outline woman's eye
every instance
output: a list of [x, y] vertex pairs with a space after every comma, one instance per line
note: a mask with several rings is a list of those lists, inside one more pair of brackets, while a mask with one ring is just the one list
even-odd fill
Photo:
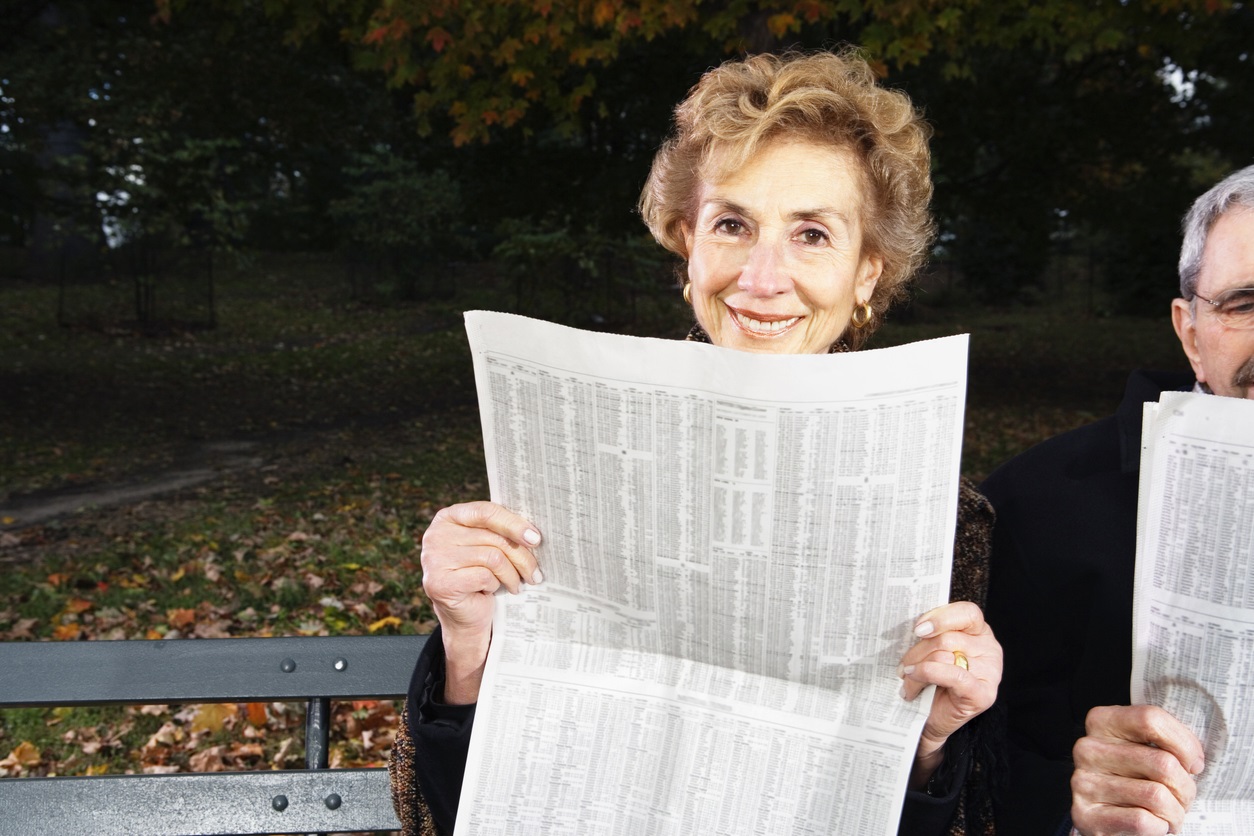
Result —
[[828, 240], [828, 236], [824, 231], [817, 229], [812, 228], [804, 230], [801, 234], [802, 240], [807, 244], [816, 245], [824, 243]]
[[715, 230], [721, 232], [737, 235], [744, 231], [744, 225], [740, 220], [733, 218], [724, 218], [715, 223]]

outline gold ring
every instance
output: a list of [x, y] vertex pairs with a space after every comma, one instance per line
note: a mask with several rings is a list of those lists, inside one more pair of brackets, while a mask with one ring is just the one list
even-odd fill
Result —
[[954, 658], [954, 664], [959, 667], [965, 670], [969, 670], [969, 661], [967, 657], [963, 652], [956, 650], [952, 651]]

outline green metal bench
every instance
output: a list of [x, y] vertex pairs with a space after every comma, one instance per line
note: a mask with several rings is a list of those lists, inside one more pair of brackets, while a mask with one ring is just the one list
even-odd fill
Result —
[[147, 836], [222, 834], [267, 834], [386, 831], [400, 829], [391, 804], [386, 768], [327, 769], [330, 705], [332, 700], [402, 698], [425, 636], [320, 637], [68, 642], [0, 642], [0, 708], [129, 704], [306, 701], [306, 770], [35, 778], [0, 778], [0, 836]]

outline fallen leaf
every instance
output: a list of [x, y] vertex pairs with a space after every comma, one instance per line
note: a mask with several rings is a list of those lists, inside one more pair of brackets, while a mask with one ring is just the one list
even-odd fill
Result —
[[192, 635], [201, 638], [226, 638], [231, 635], [229, 631], [230, 626], [230, 622], [222, 619], [218, 619], [208, 622], [202, 622], [197, 624], [192, 631]]
[[192, 722], [192, 732], [207, 731], [213, 733], [220, 731], [228, 720], [235, 717], [237, 712], [237, 706], [233, 704], [221, 703], [203, 704], [196, 712]]
[[5, 633], [0, 633], [0, 638], [12, 640], [29, 639], [35, 639], [33, 629], [38, 623], [37, 619], [33, 618], [24, 618], [17, 621], [10, 630]]
[[261, 744], [257, 743], [231, 743], [228, 755], [234, 760], [258, 758], [264, 756], [264, 750]]
[[225, 746], [218, 745], [192, 755], [189, 759], [189, 765], [194, 772], [220, 772], [225, 771], [226, 765], [223, 757]]
[[65, 611], [76, 614], [80, 614], [90, 609], [94, 606], [93, 602], [80, 598], [71, 598], [66, 602]]
[[183, 608], [185, 609], [172, 609], [167, 611], [167, 620], [170, 625], [177, 629], [183, 629], [194, 623], [196, 619], [196, 610]]
[[282, 769], [288, 760], [297, 757], [290, 752], [295, 746], [296, 742], [294, 738], [288, 737], [281, 742], [278, 750], [271, 760], [273, 768]]
[[68, 641], [77, 640], [80, 636], [82, 632], [81, 627], [77, 624], [64, 624], [56, 626], [53, 630], [53, 639], [61, 641]]
[[371, 623], [368, 627], [368, 632], [374, 633], [388, 627], [399, 627], [401, 623], [401, 619], [395, 616], [388, 616]]
[[30, 741], [21, 741], [4, 760], [0, 762], [0, 766], [20, 765], [26, 767], [39, 765], [41, 759], [39, 751]]
[[155, 748], [172, 746], [181, 739], [183, 735], [182, 731], [175, 723], [167, 721], [151, 736], [143, 748], [147, 750]]
[[262, 726], [266, 723], [267, 717], [266, 709], [264, 703], [251, 702], [246, 705], [246, 716], [249, 723], [257, 727]]

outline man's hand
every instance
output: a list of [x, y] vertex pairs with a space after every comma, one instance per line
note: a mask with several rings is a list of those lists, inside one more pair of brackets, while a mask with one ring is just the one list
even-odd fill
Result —
[[1124, 836], [1163, 836], [1181, 831], [1186, 813], [1196, 794], [1195, 776], [1200, 774], [1205, 764], [1202, 744], [1190, 730], [1163, 709], [1153, 706], [1112, 706], [1093, 708], [1086, 717], [1086, 736], [1077, 741], [1073, 751], [1075, 767], [1071, 783], [1073, 799], [1072, 820], [1076, 830], [1084, 836]]

